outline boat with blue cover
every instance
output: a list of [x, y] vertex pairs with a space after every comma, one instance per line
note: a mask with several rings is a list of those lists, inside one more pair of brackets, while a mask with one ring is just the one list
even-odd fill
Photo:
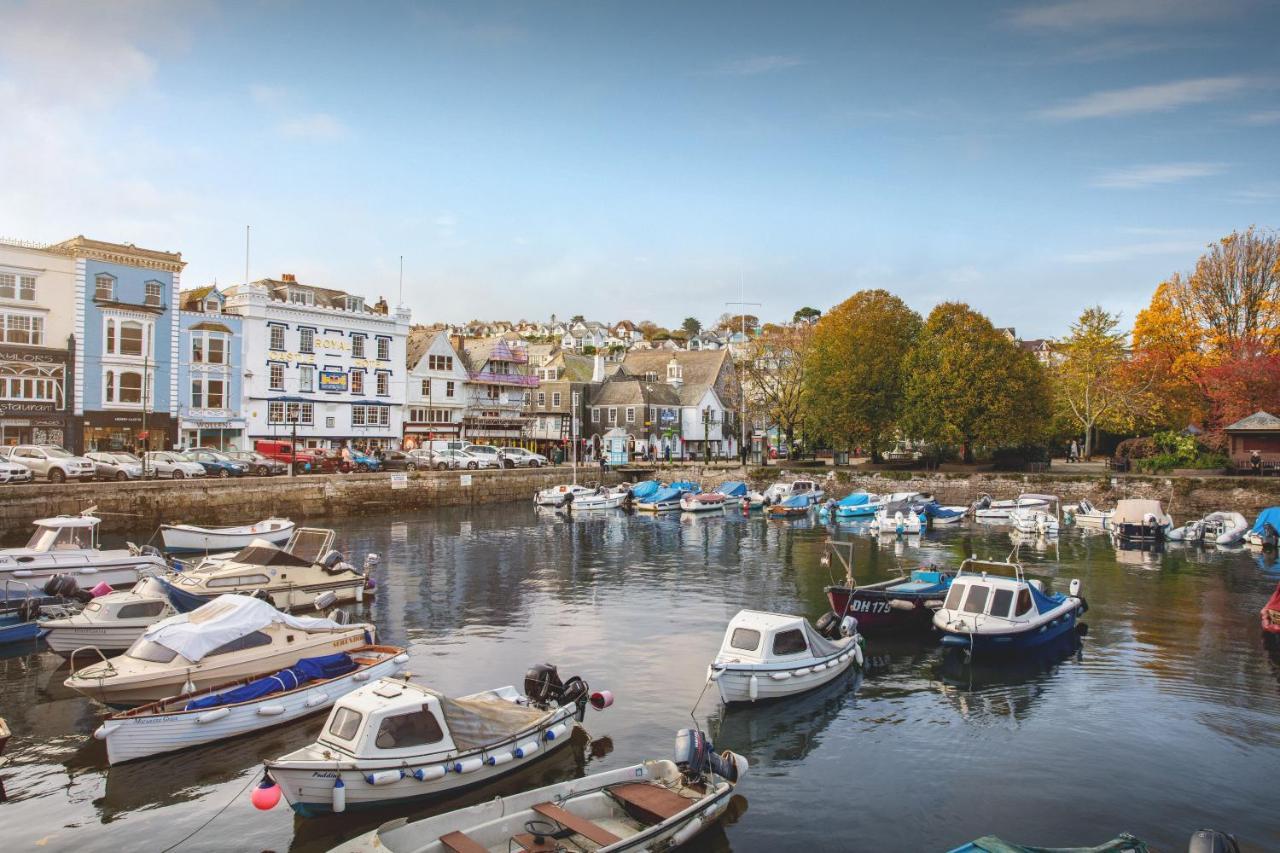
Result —
[[874, 502], [877, 497], [864, 491], [860, 491], [851, 493], [838, 501], [825, 503], [820, 509], [820, 517], [828, 521], [833, 514], [836, 519], [853, 519], [873, 516], [875, 512]]
[[944, 603], [933, 616], [933, 624], [942, 633], [942, 645], [977, 652], [1013, 652], [1039, 647], [1077, 629], [1078, 618], [1087, 610], [1087, 604], [1081, 594], [1078, 578], [1071, 581], [1069, 594], [1045, 592], [1040, 581], [1027, 578], [1020, 563], [1013, 561], [980, 560], [975, 556], [964, 561], [953, 580]]
[[676, 481], [665, 487], [661, 488], [644, 498], [634, 501], [635, 510], [649, 512], [658, 512], [677, 511], [681, 509], [681, 497], [687, 493], [698, 494], [701, 490], [698, 484], [688, 481]]
[[857, 618], [860, 632], [869, 634], [908, 631], [924, 632], [930, 629], [933, 612], [942, 605], [955, 574], [934, 566], [921, 566], [910, 573], [869, 585], [858, 585], [853, 570], [853, 543], [829, 540], [822, 561], [823, 567], [829, 567], [833, 560], [844, 567], [846, 575], [844, 583], [827, 586], [825, 590], [832, 612], [826, 619], [840, 620], [847, 614]]
[[1265, 509], [1261, 511], [1250, 530], [1245, 534], [1243, 540], [1245, 544], [1255, 547], [1269, 548], [1273, 550], [1277, 547], [1277, 541], [1280, 536], [1280, 506]]
[[651, 496], [658, 491], [661, 487], [660, 483], [656, 480], [643, 480], [631, 485], [630, 490], [633, 501], [641, 501]]
[[813, 505], [813, 497], [809, 494], [797, 494], [784, 498], [781, 502], [765, 506], [765, 513], [771, 517], [807, 517], [809, 512]]

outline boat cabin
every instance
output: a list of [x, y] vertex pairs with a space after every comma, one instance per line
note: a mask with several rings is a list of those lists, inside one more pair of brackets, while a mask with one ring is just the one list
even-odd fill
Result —
[[84, 515], [82, 516], [61, 516], [36, 520], [32, 523], [37, 528], [23, 550], [34, 553], [47, 553], [61, 551], [74, 551], [97, 549], [97, 527], [100, 523], [100, 518]]
[[449, 753], [456, 750], [437, 692], [399, 679], [385, 678], [362, 688], [337, 701], [318, 739], [319, 744], [357, 758], [377, 759], [420, 756], [427, 752]]
[[942, 609], [958, 614], [985, 615], [1009, 619], [1029, 616], [1052, 609], [1052, 604], [1037, 610], [1036, 603], [1037, 581], [1023, 581], [1013, 578], [993, 576], [975, 576], [969, 575], [957, 579], [952, 583]]
[[729, 622], [716, 663], [761, 663], [789, 661], [829, 655], [835, 648], [802, 617], [743, 609]]

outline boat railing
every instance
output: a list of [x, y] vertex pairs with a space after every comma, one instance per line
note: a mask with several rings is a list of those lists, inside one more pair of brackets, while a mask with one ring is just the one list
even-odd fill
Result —
[[1014, 578], [1022, 582], [1026, 582], [1025, 573], [1021, 564], [1015, 559], [1018, 549], [1016, 545], [1009, 557], [1002, 561], [991, 559], [981, 559], [975, 554], [965, 559], [957, 570], [955, 577], [957, 581], [966, 571], [972, 574], [989, 574], [987, 570], [975, 567], [990, 567], [994, 569], [1011, 570]]
[[100, 678], [114, 677], [117, 673], [112, 663], [98, 647], [94, 646], [84, 646], [76, 649], [71, 653], [69, 661], [70, 675], [73, 678], [77, 676], [79, 671], [75, 665], [76, 656], [81, 652], [88, 651], [96, 652], [100, 659], [106, 666], [107, 670]]

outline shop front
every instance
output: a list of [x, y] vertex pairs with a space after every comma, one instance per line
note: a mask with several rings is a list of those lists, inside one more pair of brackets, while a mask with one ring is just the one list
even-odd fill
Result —
[[139, 450], [163, 450], [173, 448], [177, 440], [177, 421], [167, 413], [141, 413], [114, 411], [89, 411], [84, 414], [84, 427], [83, 442], [85, 451], [116, 451], [135, 452]]
[[70, 351], [33, 347], [7, 346], [0, 349], [0, 446], [22, 444], [50, 444], [69, 447], [75, 441], [67, 408], [66, 389], [70, 358]]
[[55, 412], [32, 412], [19, 409], [17, 413], [24, 416], [14, 416], [10, 410], [0, 409], [0, 446], [23, 444], [48, 444], [60, 446], [67, 446], [69, 433], [66, 417]]
[[246, 423], [243, 419], [204, 419], [182, 418], [179, 424], [179, 443], [186, 448], [199, 447], [208, 447], [223, 451], [244, 449], [244, 434]]

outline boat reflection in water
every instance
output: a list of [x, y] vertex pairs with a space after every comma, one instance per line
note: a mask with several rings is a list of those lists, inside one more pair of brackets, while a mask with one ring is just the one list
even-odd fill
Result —
[[946, 649], [933, 670], [940, 683], [936, 685], [940, 693], [954, 705], [966, 720], [994, 717], [1021, 719], [1028, 714], [1046, 691], [1050, 680], [1062, 664], [1074, 657], [1077, 663], [1082, 660], [1083, 649], [1080, 637], [1073, 631], [1042, 647], [1026, 652], [1013, 659], [988, 657], [977, 654], [970, 656], [964, 649]]

